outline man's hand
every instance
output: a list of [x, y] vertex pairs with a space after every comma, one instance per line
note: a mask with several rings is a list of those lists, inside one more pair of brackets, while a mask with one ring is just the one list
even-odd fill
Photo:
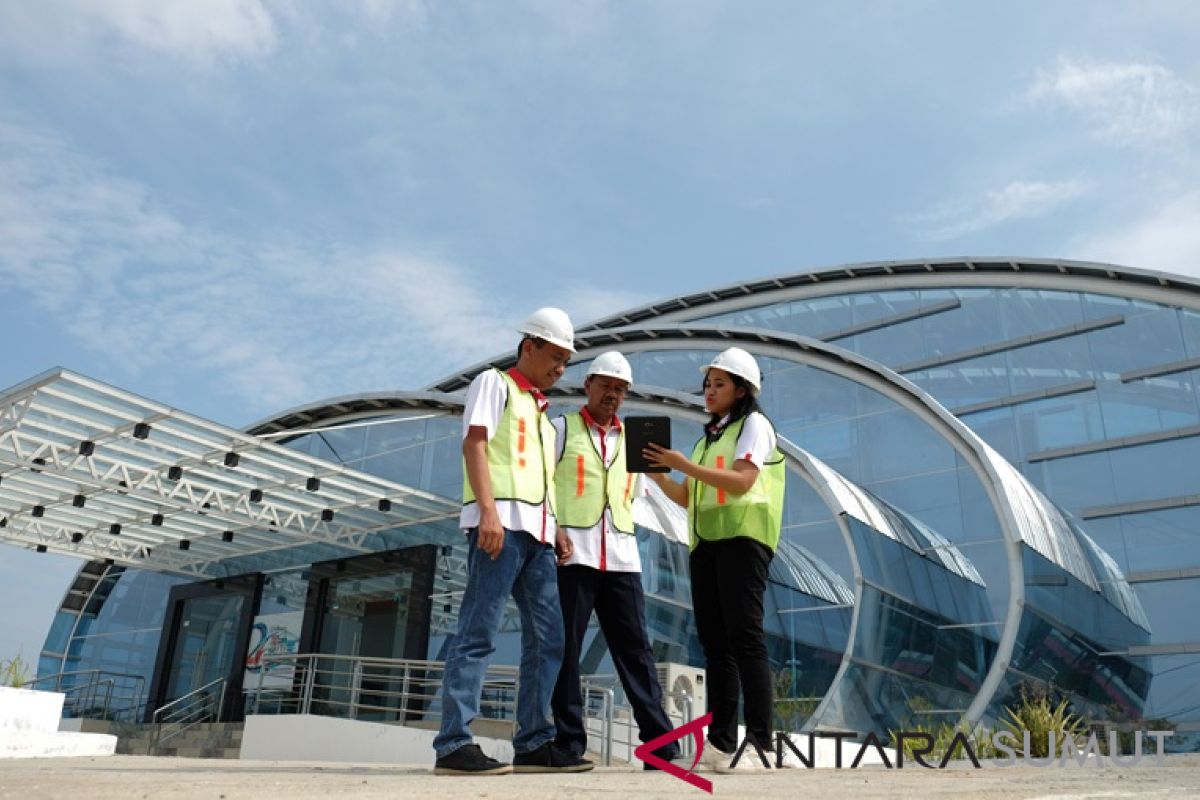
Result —
[[494, 506], [487, 508], [480, 507], [480, 518], [478, 538], [478, 546], [494, 560], [497, 558], [503, 548], [505, 539], [505, 532]]
[[573, 543], [563, 528], [560, 525], [557, 529], [555, 541], [555, 551], [557, 555], [557, 564], [561, 566], [565, 565], [573, 555]]

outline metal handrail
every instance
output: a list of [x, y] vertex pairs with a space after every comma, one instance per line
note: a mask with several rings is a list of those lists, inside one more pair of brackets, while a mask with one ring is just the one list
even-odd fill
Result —
[[[257, 713], [311, 713], [355, 719], [367, 714], [397, 722], [428, 721], [440, 718], [438, 689], [446, 663], [440, 661], [384, 658], [314, 653], [263, 656], [256, 689], [251, 691], [250, 706]], [[486, 670], [481, 701], [481, 718], [507, 721], [514, 718], [519, 679], [519, 668], [495, 664]], [[283, 676], [285, 686], [264, 686], [272, 667], [277, 670], [276, 678]]]
[[[293, 713], [360, 718], [365, 714], [374, 714], [392, 722], [433, 721], [442, 716], [437, 706], [445, 663], [440, 661], [381, 658], [314, 653], [268, 655], [262, 659], [256, 687], [249, 692], [248, 707], [255, 713]], [[616, 676], [591, 675], [582, 677], [585, 700], [592, 697], [599, 703], [585, 702], [585, 714], [600, 723], [601, 762], [610, 765], [614, 755], [614, 719], [618, 711], [625, 711], [632, 720], [632, 707], [616, 703]], [[487, 667], [480, 706], [481, 719], [513, 720], [519, 681], [519, 667], [496, 665]], [[682, 703], [684, 723], [693, 720], [693, 697], [685, 692], [664, 692], [664, 696]], [[273, 677], [284, 679], [284, 686], [264, 685], [272, 666], [281, 672]], [[680, 743], [685, 750], [690, 749], [690, 741]], [[632, 740], [620, 744], [633, 746]]]
[[[582, 677], [581, 682], [584, 699], [584, 712], [587, 717], [600, 720], [601, 760], [605, 766], [611, 765], [614, 747], [615, 712], [624, 712], [627, 719], [633, 720], [633, 709], [628, 703], [615, 703], [615, 687], [618, 679], [613, 675], [591, 675]], [[664, 699], [680, 700], [684, 706], [682, 725], [694, 719], [693, 696], [685, 692], [663, 692]], [[602, 700], [597, 714], [589, 714], [590, 705], [587, 701], [588, 696], [597, 696]], [[691, 750], [691, 739], [680, 740], [681, 751], [688, 756]], [[633, 740], [620, 742], [632, 751], [634, 747]], [[630, 733], [634, 732], [634, 723], [630, 722]], [[668, 718], [675, 716], [668, 711]]]
[[102, 674], [117, 678], [133, 678], [137, 682], [144, 682], [144, 677], [139, 674], [115, 672], [107, 670], [95, 669], [66, 671], [45, 676], [41, 676], [26, 683], [26, 687], [38, 684], [44, 681], [55, 680], [56, 688], [61, 686], [62, 679], [66, 677], [80, 675], [95, 675]]
[[152, 716], [152, 722], [156, 723], [162, 721], [158, 718], [168, 709], [193, 699], [198, 695], [219, 684], [225, 684], [226, 678], [222, 677], [214, 680], [205, 685], [193, 690], [182, 696], [156, 709]]
[[[166, 741], [175, 737], [210, 719], [219, 720], [224, 703], [226, 690], [226, 677], [220, 677], [160, 707], [153, 712], [151, 719], [156, 725], [151, 746], [155, 750]], [[219, 685], [220, 689], [219, 693], [208, 691]], [[213, 701], [214, 693], [217, 699], [214, 707]]]
[[[128, 713], [132, 718], [138, 708], [146, 703], [143, 699], [145, 679], [142, 675], [97, 669], [64, 671], [34, 679], [26, 684], [30, 689], [53, 680], [53, 690], [71, 696], [71, 701], [65, 710], [75, 713], [80, 711], [79, 706], [86, 710], [96, 707], [97, 694], [102, 687], [104, 700], [100, 715], [100, 719], [115, 719], [122, 714]], [[132, 679], [132, 691], [128, 694], [117, 694], [118, 683]], [[87, 681], [63, 687], [64, 679], [79, 676], [91, 676]], [[112, 708], [114, 700], [129, 700], [128, 706], [116, 710]]]

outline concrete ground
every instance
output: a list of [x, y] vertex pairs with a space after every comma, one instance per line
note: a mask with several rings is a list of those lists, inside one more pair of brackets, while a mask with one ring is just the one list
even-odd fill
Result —
[[[166, 798], [209, 798], [213, 800], [286, 800], [309, 798], [408, 798], [520, 800], [607, 798], [702, 798], [702, 791], [664, 773], [644, 773], [628, 767], [610, 767], [575, 775], [515, 775], [469, 778], [432, 776], [429, 764], [388, 766], [116, 756], [105, 758], [19, 759], [0, 761], [0, 799], [41, 798], [80, 800], [130, 800]], [[934, 800], [941, 798], [1175, 798], [1200, 796], [1200, 755], [1169, 756], [1160, 768], [1150, 758], [1135, 767], [1024, 767], [938, 770], [865, 768], [854, 770], [781, 770], [774, 774], [704, 775], [713, 782], [713, 796], [736, 798], [796, 797], [911, 798]]]

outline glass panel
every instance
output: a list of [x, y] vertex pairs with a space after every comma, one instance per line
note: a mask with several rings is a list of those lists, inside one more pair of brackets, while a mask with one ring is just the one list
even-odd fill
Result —
[[[1073, 446], [1103, 440], [1106, 434], [1100, 409], [1100, 401], [1095, 390], [1083, 393], [1043, 399], [1020, 404], [1013, 409], [1018, 433], [1024, 454], [1034, 453], [1043, 450]], [[973, 415], [968, 421], [974, 424]], [[1104, 392], [1104, 383], [1099, 390]]]
[[[1135, 590], [1153, 624], [1156, 642], [1179, 644], [1200, 642], [1200, 634], [1197, 630], [1195, 618], [1190, 611], [1197, 604], [1195, 599], [1200, 593], [1200, 579], [1189, 579], [1135, 584]], [[1200, 681], [1194, 687], [1192, 703], [1200, 703]]]
[[1200, 423], [1200, 413], [1197, 408], [1193, 379], [1189, 372], [1169, 376], [1133, 381], [1126, 383], [1116, 380], [1102, 383], [1097, 387], [1106, 438], [1113, 439], [1192, 425]]
[[78, 618], [76, 614], [60, 610], [56, 613], [42, 650], [54, 653], [65, 653], [69, 636]]
[[1183, 310], [1178, 312], [1178, 321], [1180, 325], [1185, 348], [1186, 357], [1193, 357], [1200, 356], [1200, 313], [1190, 310]]
[[1017, 395], [1061, 386], [1092, 378], [1089, 336], [1094, 334], [1069, 336], [1035, 345], [1007, 351], [1003, 354], [1011, 380], [1011, 393]]
[[1027, 608], [1022, 619], [1007, 690], [997, 694], [991, 708], [998, 713], [1005, 706], [1020, 703], [1022, 690], [1052, 688], [1055, 692], [1068, 694], [1074, 712], [1095, 720], [1139, 720], [1150, 685], [1149, 659], [1102, 655], [1108, 649]]
[[1001, 308], [1003, 338], [1013, 338], [1041, 330], [1051, 330], [1077, 324], [1083, 320], [1083, 310], [1080, 295], [1070, 292], [1020, 289], [1004, 291], [1005, 301]]
[[[1197, 697], [1197, 687], [1200, 683], [1200, 654], [1185, 654], [1152, 658], [1154, 678], [1145, 710], [1146, 720], [1171, 719], [1170, 723], [1162, 727], [1170, 729], [1180, 722], [1200, 722], [1200, 701]], [[1178, 734], [1167, 739], [1168, 745], [1173, 745], [1181, 752], [1194, 752], [1198, 743], [1193, 732], [1190, 736]]]
[[1179, 322], [1173, 309], [1135, 301], [1125, 312], [1126, 316], [1124, 324], [1090, 333], [1089, 337], [1092, 347], [1092, 356], [1097, 374], [1115, 379], [1120, 373], [1182, 359], [1185, 354]]
[[[853, 309], [854, 296], [823, 298], [771, 305], [708, 317], [704, 321], [716, 324], [743, 327], [757, 327], [809, 336], [817, 336], [846, 328], [855, 323], [856, 315]], [[873, 304], [874, 297], [864, 302], [869, 306]]]
[[[428, 433], [428, 420], [402, 418], [395, 421], [366, 428], [367, 446], [367, 458], [362, 462], [361, 469], [408, 486], [420, 487], [424, 463], [422, 456]], [[455, 426], [461, 432], [461, 422]]]
[[1078, 517], [1082, 509], [1094, 506], [1111, 504], [1118, 493], [1110, 461], [1110, 452], [1099, 452], [1035, 463], [1028, 466], [1028, 475], [1054, 502]]
[[977, 435], [981, 437], [1003, 457], [1012, 463], [1017, 463], [1022, 458], [1023, 453], [1016, 426], [1014, 408], [1006, 407], [967, 415], [963, 419]]
[[1135, 312], [1134, 302], [1127, 299], [1106, 295], [1092, 294], [1081, 294], [1083, 320], [1093, 320], [1120, 314], [1131, 314]]
[[1171, 468], [1163, 469], [1164, 465], [1200, 465], [1200, 436], [1120, 449], [1111, 451], [1110, 458], [1115, 486], [1115, 502], [1122, 502], [1193, 495], [1197, 493], [1196, 473], [1190, 469]]
[[[1153, 571], [1200, 567], [1200, 505], [1145, 513], [1124, 515], [1116, 518], [1089, 521], [1087, 530], [1097, 537], [1106, 533], [1106, 549], [1112, 554], [1121, 556], [1118, 563], [1130, 571]], [[1172, 625], [1168, 620], [1155, 620], [1156, 633], [1161, 633], [1162, 627]]]
[[1014, 393], [1006, 355], [999, 353], [904, 374], [907, 377], [951, 410], [981, 402], [1009, 396]]
[[185, 695], [217, 679], [228, 675], [237, 656], [234, 651], [238, 623], [245, 600], [240, 593], [184, 600], [168, 673], [165, 701], [169, 702]]
[[397, 573], [353, 578], [331, 583], [323, 618], [319, 652], [335, 654], [383, 658], [404, 658], [408, 615], [406, 599], [413, 586], [413, 574], [407, 571]]

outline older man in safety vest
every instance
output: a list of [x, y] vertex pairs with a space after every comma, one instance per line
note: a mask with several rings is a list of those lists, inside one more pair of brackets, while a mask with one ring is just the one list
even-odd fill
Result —
[[[555, 542], [556, 530], [553, 485], [555, 432], [546, 417], [546, 400], [542, 393], [560, 379], [573, 351], [573, 327], [564, 311], [543, 307], [523, 322], [516, 366], [506, 372], [492, 368], [475, 377], [468, 391], [463, 424], [464, 486], [460, 527], [468, 532], [468, 579], [460, 607], [457, 632], [450, 644], [444, 673], [441, 728], [433, 743], [436, 754], [435, 774], [495, 775], [513, 772], [576, 772], [591, 769], [593, 764], [554, 746], [555, 728], [550, 717], [550, 696], [560, 668], [563, 649], [563, 631], [557, 591]], [[479, 714], [484, 673], [510, 594], [521, 612], [522, 644], [512, 766], [488, 757], [474, 742], [468, 726]]]
[[[633, 499], [643, 490], [640, 480], [625, 468], [625, 438], [618, 412], [632, 381], [631, 366], [622, 354], [610, 350], [593, 360], [584, 383], [587, 403], [580, 411], [555, 418], [558, 463], [555, 472], [555, 494], [560, 546], [558, 581], [565, 636], [563, 663], [552, 699], [558, 747], [579, 757], [586, 751], [587, 737], [584, 725], [580, 667], [581, 646], [593, 609], [645, 743], [673, 729], [662, 705], [663, 695], [647, 633], [640, 560], [632, 512]], [[678, 744], [672, 743], [655, 754], [669, 761], [679, 755]]]

